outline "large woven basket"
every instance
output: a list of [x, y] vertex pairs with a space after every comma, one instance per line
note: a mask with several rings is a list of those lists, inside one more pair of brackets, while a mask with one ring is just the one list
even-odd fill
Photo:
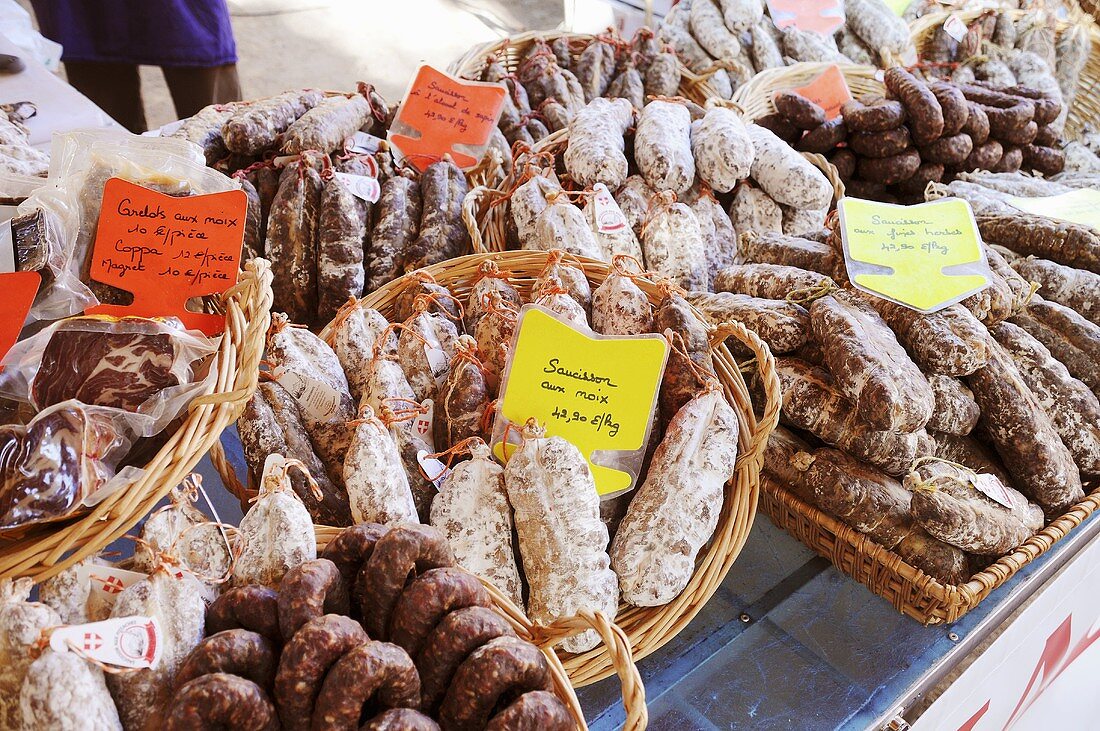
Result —
[[[481, 186], [471, 189], [463, 201], [462, 215], [471, 240], [471, 248], [474, 253], [502, 252], [507, 250], [506, 222], [508, 214], [508, 205], [504, 200], [514, 185], [516, 176], [515, 171], [512, 176], [505, 177], [499, 188]], [[832, 205], [844, 195], [845, 189], [837, 170], [820, 154], [802, 153], [804, 157], [821, 170], [832, 185], [834, 193]], [[535, 152], [548, 153], [559, 165], [569, 140], [567, 128], [545, 137], [535, 148]], [[735, 108], [739, 108], [734, 102], [718, 102]], [[565, 170], [558, 170], [563, 175]]]
[[[738, 415], [740, 430], [736, 476], [726, 485], [725, 498], [715, 533], [697, 559], [696, 570], [685, 590], [669, 604], [652, 608], [639, 608], [621, 604], [615, 621], [625, 633], [635, 658], [641, 659], [663, 646], [684, 628], [712, 596], [743, 547], [752, 524], [758, 501], [760, 471], [766, 442], [778, 420], [780, 393], [772, 355], [756, 335], [738, 323], [729, 323], [714, 330], [711, 337], [715, 368], [725, 395]], [[510, 272], [512, 282], [526, 296], [547, 262], [547, 252], [524, 251], [465, 256], [423, 269], [452, 291], [465, 302], [482, 262], [492, 259], [502, 271]], [[563, 664], [573, 684], [579, 687], [609, 676], [614, 670], [614, 662], [606, 647], [579, 654], [561, 653]], [[725, 337], [734, 337], [750, 349], [766, 398], [759, 421], [754, 415], [751, 400], [741, 369], [724, 344]], [[413, 278], [408, 274], [362, 299], [363, 305], [377, 310], [390, 318], [397, 296]], [[211, 455], [228, 488], [245, 503], [255, 494], [237, 478], [219, 446]], [[610, 272], [607, 263], [579, 259], [593, 287], [598, 286]], [[654, 303], [661, 298], [657, 285], [647, 280], [637, 281]]]
[[835, 567], [890, 602], [897, 610], [927, 625], [955, 622], [976, 606], [995, 589], [1006, 583], [1015, 573], [1043, 554], [1091, 515], [1100, 505], [1100, 489], [1093, 490], [1085, 499], [1056, 519], [1011, 552], [972, 576], [967, 583], [959, 585], [944, 584], [905, 562], [901, 557], [843, 523], [801, 500], [780, 482], [765, 476], [762, 480], [761, 509], [780, 527], [832, 562]]
[[[1056, 33], [1060, 33], [1076, 24], [1085, 24], [1091, 40], [1091, 50], [1078, 84], [1077, 91], [1068, 113], [1065, 128], [1065, 138], [1071, 140], [1079, 137], [1086, 123], [1095, 128], [1100, 120], [1100, 39], [1100, 30], [1090, 16], [1080, 13], [1074, 21], [1058, 20], [1056, 24]], [[919, 56], [923, 57], [933, 38], [935, 29], [943, 25], [951, 15], [956, 15], [967, 25], [987, 11], [978, 9], [954, 13], [940, 13], [925, 15], [915, 20], [910, 26], [911, 34]], [[1016, 17], [1022, 17], [1027, 11], [1022, 10], [1006, 11]]]
[[183, 423], [149, 463], [144, 466], [144, 473], [133, 485], [110, 496], [87, 513], [72, 521], [33, 528], [15, 538], [0, 539], [0, 577], [28, 576], [41, 581], [99, 551], [127, 532], [184, 478], [218, 439], [222, 431], [236, 420], [256, 388], [259, 365], [269, 321], [272, 297], [270, 267], [265, 259], [253, 259], [239, 275], [237, 284], [220, 298], [226, 317], [226, 329], [218, 349], [217, 376], [207, 393], [194, 399]]
[[[468, 50], [447, 68], [451, 74], [470, 79], [478, 79], [491, 57], [498, 57], [508, 72], [515, 73], [526, 51], [538, 38], [550, 42], [564, 36], [569, 39], [571, 52], [574, 60], [578, 59], [584, 48], [595, 36], [591, 35], [558, 31], [531, 31], [508, 38], [475, 46]], [[717, 61], [707, 72], [696, 74], [682, 64], [680, 68], [681, 78], [680, 95], [702, 105], [710, 98], [719, 96], [708, 80], [713, 73], [727, 66]]]
[[[582, 710], [568, 675], [553, 648], [564, 639], [593, 628], [600, 636], [606, 652], [620, 680], [626, 717], [623, 729], [627, 731], [640, 731], [646, 728], [648, 719], [644, 687], [633, 657], [628, 639], [622, 630], [601, 612], [583, 611], [574, 617], [560, 619], [548, 626], [533, 625], [514, 604], [489, 583], [483, 582], [493, 600], [494, 609], [507, 619], [519, 637], [536, 645], [543, 651], [550, 669], [556, 694], [567, 705], [580, 731], [588, 729]], [[318, 544], [318, 553], [341, 532], [340, 528], [317, 526], [315, 530]]]
[[743, 110], [746, 121], [752, 121], [775, 112], [773, 97], [776, 92], [805, 86], [834, 65], [838, 66], [854, 98], [869, 94], [883, 94], [886, 89], [877, 75], [882, 73], [874, 67], [848, 64], [835, 64], [819, 62], [803, 62], [788, 66], [768, 69], [756, 75], [736, 91], [733, 100]]

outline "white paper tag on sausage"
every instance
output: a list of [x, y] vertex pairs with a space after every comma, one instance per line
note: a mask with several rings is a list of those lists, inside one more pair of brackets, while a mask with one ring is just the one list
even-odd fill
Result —
[[425, 348], [426, 358], [438, 385], [441, 386], [445, 383], [450, 371], [450, 364], [445, 351], [438, 347], [429, 344], [425, 344]]
[[356, 131], [349, 140], [347, 148], [349, 152], [374, 155], [380, 148], [381, 139], [372, 135], [361, 131]]
[[598, 233], [615, 233], [627, 228], [628, 222], [605, 184], [598, 183], [592, 188], [595, 194], [594, 199], [596, 226]]
[[340, 401], [339, 395], [335, 389], [321, 381], [294, 371], [288, 371], [277, 374], [276, 379], [295, 399], [306, 415], [317, 421], [328, 421], [336, 414]]
[[56, 652], [75, 651], [102, 663], [122, 668], [150, 668], [158, 663], [163, 652], [163, 640], [162, 631], [156, 617], [135, 616], [57, 628], [50, 634], [50, 647]]
[[996, 476], [989, 474], [978, 474], [976, 480], [972, 480], [972, 483], [977, 490], [991, 499], [1005, 507], [1010, 509], [1014, 509], [1018, 507], [1013, 494], [1009, 492]]
[[147, 578], [148, 574], [108, 566], [93, 564], [82, 564], [76, 568], [76, 574], [79, 582], [88, 584], [90, 594], [108, 606], [113, 606], [118, 596], [123, 590], [137, 582]]
[[961, 42], [967, 34], [968, 30], [964, 22], [960, 19], [958, 15], [952, 14], [945, 22], [943, 26], [944, 31], [952, 38], [958, 42]]
[[348, 188], [353, 195], [365, 201], [372, 203], [377, 202], [380, 197], [380, 186], [376, 178], [371, 177], [340, 172], [335, 172], [335, 177], [348, 187]]
[[451, 471], [446, 465], [439, 460], [428, 456], [430, 454], [425, 450], [419, 450], [417, 454], [417, 459], [424, 474], [426, 474], [438, 491], [441, 489], [443, 484], [449, 476]]

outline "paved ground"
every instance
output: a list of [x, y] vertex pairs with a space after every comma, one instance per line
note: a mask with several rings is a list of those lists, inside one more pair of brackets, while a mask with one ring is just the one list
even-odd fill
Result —
[[[416, 67], [424, 61], [443, 68], [473, 45], [526, 30], [553, 29], [563, 22], [562, 0], [228, 0], [238, 45], [239, 69], [245, 99], [274, 94], [296, 86], [340, 90], [352, 90], [358, 80], [373, 83], [389, 101], [401, 98]], [[154, 128], [177, 118], [160, 69], [148, 67], [141, 69], [148, 124]], [[16, 0], [29, 9], [29, 0]]]
[[[424, 61], [443, 68], [472, 45], [524, 30], [553, 28], [563, 21], [561, 0], [230, 0], [244, 97], [249, 98], [270, 95], [289, 88], [307, 86], [338, 90], [352, 89], [358, 80], [374, 83], [388, 100], [400, 99], [415, 68]], [[145, 68], [142, 75], [149, 124], [155, 127], [176, 118], [159, 68]]]

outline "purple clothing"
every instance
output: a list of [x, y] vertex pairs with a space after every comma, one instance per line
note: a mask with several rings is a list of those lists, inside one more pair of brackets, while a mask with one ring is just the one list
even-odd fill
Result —
[[235, 63], [237, 59], [235, 42], [225, 0], [31, 0], [43, 35], [63, 45], [62, 60], [123, 63], [175, 67], [212, 67]]

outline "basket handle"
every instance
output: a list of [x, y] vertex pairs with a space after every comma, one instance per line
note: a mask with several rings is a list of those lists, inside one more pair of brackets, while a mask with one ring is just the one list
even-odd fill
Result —
[[[624, 708], [626, 712], [624, 731], [642, 731], [648, 725], [648, 711], [646, 706], [644, 686], [639, 672], [634, 662], [631, 644], [624, 631], [610, 620], [600, 611], [581, 610], [576, 616], [559, 619], [548, 625], [533, 624], [521, 609], [496, 587], [482, 577], [481, 582], [492, 597], [495, 608], [505, 616], [518, 634], [547, 652], [553, 653], [553, 647], [565, 639], [593, 628], [601, 636], [621, 683]], [[570, 684], [569, 691], [576, 703], [575, 695]]]
[[[490, 253], [485, 245], [484, 240], [478, 221], [478, 214], [483, 204], [484, 199], [494, 196], [498, 197], [502, 196], [504, 192], [485, 186], [478, 186], [471, 189], [465, 196], [462, 203], [461, 214], [463, 222], [470, 238], [472, 253], [477, 254]], [[488, 203], [486, 199], [484, 205]]]
[[763, 453], [772, 432], [778, 424], [781, 402], [781, 387], [776, 371], [775, 359], [767, 345], [753, 332], [737, 321], [727, 321], [715, 326], [710, 336], [712, 349], [716, 347], [731, 335], [752, 351], [761, 380], [765, 396], [765, 404], [762, 417], [757, 423], [757, 427], [747, 450], [738, 457], [738, 462], [749, 459], [758, 466], [763, 463]]
[[209, 451], [209, 456], [212, 464], [221, 478], [226, 489], [239, 500], [243, 512], [247, 512], [249, 508], [249, 498], [246, 487], [242, 484], [227, 456], [222, 441], [219, 439], [214, 442]]
[[648, 710], [646, 705], [644, 685], [634, 660], [630, 642], [624, 631], [602, 612], [582, 609], [573, 617], [560, 618], [548, 625], [533, 625], [531, 629], [532, 640], [536, 645], [549, 649], [566, 639], [591, 629], [599, 634], [620, 680], [626, 718], [623, 727], [624, 731], [640, 731], [648, 725]]

